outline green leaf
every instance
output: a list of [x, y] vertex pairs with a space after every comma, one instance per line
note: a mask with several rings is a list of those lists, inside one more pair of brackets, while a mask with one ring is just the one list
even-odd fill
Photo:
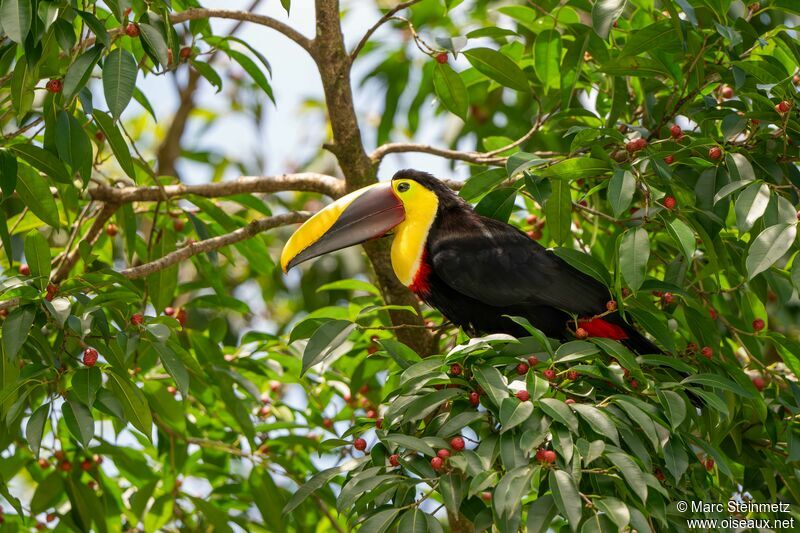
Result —
[[423, 395], [410, 403], [405, 411], [404, 422], [416, 422], [426, 417], [432, 413], [443, 403], [459, 396], [463, 396], [463, 391], [451, 388], [444, 388], [446, 389], [437, 390]]
[[190, 379], [188, 371], [186, 367], [173, 350], [168, 345], [158, 342], [152, 344], [166, 370], [173, 378], [180, 391], [184, 396], [189, 393]]
[[688, 263], [694, 255], [696, 248], [696, 240], [694, 231], [686, 223], [681, 220], [676, 218], [666, 222], [666, 229], [681, 250]]
[[414, 507], [413, 509], [408, 511], [403, 515], [398, 524], [398, 533], [428, 533], [427, 520], [425, 513]]
[[508, 393], [507, 386], [502, 375], [496, 368], [489, 366], [475, 366], [473, 369], [474, 376], [478, 383], [484, 390], [493, 404], [500, 407], [504, 399], [508, 397]]
[[532, 401], [527, 401], [523, 402], [511, 397], [507, 397], [502, 400], [500, 410], [500, 420], [502, 427], [501, 433], [504, 433], [524, 422], [532, 415], [534, 409]]
[[626, 504], [622, 501], [616, 498], [610, 497], [605, 497], [603, 498], [597, 498], [593, 499], [593, 503], [609, 517], [621, 531], [625, 530], [630, 521], [630, 512]]
[[619, 169], [614, 172], [613, 177], [609, 180], [608, 191], [608, 199], [612, 207], [615, 217], [619, 218], [623, 213], [627, 211], [630, 205], [635, 191], [636, 181], [633, 173], [627, 170]]
[[541, 398], [538, 402], [542, 410], [551, 418], [562, 424], [574, 433], [578, 433], [579, 424], [578, 420], [570, 409], [568, 405], [562, 401], [554, 398]]
[[590, 340], [599, 346], [603, 351], [617, 359], [622, 367], [630, 371], [636, 377], [642, 377], [641, 369], [634, 355], [624, 346], [618, 342], [610, 339], [598, 337], [594, 337]]
[[47, 402], [36, 409], [28, 420], [25, 432], [25, 437], [28, 445], [31, 449], [35, 458], [39, 458], [40, 447], [45, 428], [49, 415], [51, 403]]
[[422, 439], [408, 435], [392, 433], [385, 438], [386, 441], [392, 443], [409, 450], [413, 450], [424, 454], [431, 457], [436, 456], [436, 451]]
[[219, 74], [207, 63], [203, 61], [192, 60], [191, 63], [192, 67], [196, 69], [205, 79], [215, 87], [217, 93], [219, 93], [223, 87], [223, 81]]
[[553, 253], [573, 267], [585, 274], [599, 281], [607, 286], [611, 286], [611, 279], [607, 269], [601, 262], [592, 256], [571, 248], [554, 248]]
[[636, 56], [643, 53], [652, 52], [656, 50], [663, 49], [678, 41], [675, 27], [670, 20], [662, 20], [632, 33], [621, 53], [620, 57]]
[[[150, 299], [157, 312], [160, 312], [168, 306], [172, 305], [178, 281], [178, 265], [175, 264], [147, 276], [147, 283], [149, 290]], [[154, 245], [150, 259], [152, 261], [162, 258], [175, 250], [176, 248], [174, 236], [171, 232], [163, 232]]]
[[737, 223], [740, 232], [744, 233], [750, 230], [758, 219], [763, 215], [767, 208], [770, 198], [770, 190], [766, 183], [755, 183], [751, 184], [740, 193], [735, 203], [735, 211]]
[[272, 89], [266, 76], [252, 59], [248, 56], [235, 50], [229, 49], [225, 50], [226, 54], [239, 63], [256, 83], [267, 95], [274, 104], [274, 98]]
[[337, 466], [323, 470], [313, 476], [296, 490], [281, 512], [286, 515], [295, 509], [306, 499], [313, 493], [329, 483], [333, 478], [342, 473], [350, 471], [356, 468], [369, 458], [366, 455], [365, 457], [348, 461]]
[[665, 411], [666, 416], [674, 431], [685, 419], [687, 410], [685, 401], [678, 393], [669, 390], [657, 389], [657, 395], [661, 404]]
[[96, 41], [105, 47], [109, 46], [111, 42], [108, 33], [104, 24], [95, 16], [93, 14], [86, 11], [76, 10], [77, 13], [96, 36]]
[[[56, 135], [56, 147], [60, 159], [72, 167], [73, 173], [78, 172], [85, 186], [91, 177], [93, 160], [93, 151], [91, 141], [78, 120], [65, 111], [59, 111], [57, 115]], [[70, 184], [72, 182], [71, 176], [68, 175]]]
[[26, 235], [24, 248], [26, 261], [30, 269], [30, 274], [34, 283], [42, 290], [46, 287], [49, 281], [51, 266], [50, 248], [48, 243], [42, 235], [37, 230], [32, 230]]
[[359, 530], [360, 531], [372, 533], [382, 533], [388, 530], [401, 510], [398, 508], [392, 508], [383, 510], [371, 515], [365, 520], [363, 522]]
[[563, 516], [567, 518], [572, 529], [575, 531], [581, 519], [582, 513], [582, 502], [573, 478], [566, 471], [560, 470], [551, 470], [549, 477], [549, 483], [552, 493], [555, 502]]
[[441, 64], [437, 63], [433, 72], [433, 83], [436, 94], [443, 106], [448, 110], [465, 121], [467, 120], [467, 114], [469, 106], [469, 95], [466, 87], [459, 74], [452, 69], [448, 64]]
[[105, 136], [107, 141], [111, 148], [117, 162], [125, 173], [134, 181], [136, 180], [136, 174], [131, 155], [127, 145], [121, 133], [115, 124], [111, 117], [99, 110], [95, 110], [93, 113], [94, 120]]
[[82, 402], [89, 407], [93, 406], [99, 389], [102, 383], [102, 376], [100, 370], [96, 367], [90, 368], [79, 368], [72, 377], [71, 388], [71, 392]]
[[17, 154], [28, 163], [54, 180], [62, 183], [71, 184], [72, 180], [70, 174], [60, 159], [48, 151], [32, 144], [19, 144], [11, 147]]
[[508, 221], [514, 208], [517, 192], [516, 188], [507, 187], [494, 189], [488, 194], [475, 206], [475, 210], [478, 214], [504, 222]]
[[464, 54], [475, 69], [488, 77], [504, 86], [523, 92], [530, 92], [530, 86], [526, 75], [517, 65], [514, 61], [500, 52], [489, 48], [474, 48], [476, 49], [466, 50]]
[[465, 411], [449, 418], [437, 431], [437, 436], [446, 438], [459, 433], [466, 427], [475, 422], [485, 417], [485, 414], [477, 411]]
[[[5, 197], [10, 197], [16, 188], [18, 169], [16, 157], [6, 150], [0, 149], [0, 189]], [[500, 169], [494, 169], [500, 172], [504, 172]]]
[[333, 354], [334, 350], [344, 342], [355, 327], [355, 324], [346, 320], [331, 320], [323, 324], [313, 333], [306, 346], [303, 355], [301, 375], [305, 374], [310, 368], [326, 359]]
[[624, 479], [631, 488], [633, 493], [637, 495], [643, 503], [647, 500], [648, 487], [643, 473], [639, 467], [628, 455], [618, 452], [612, 452], [605, 455], [620, 471]]
[[31, 500], [30, 507], [31, 513], [35, 515], [53, 507], [64, 497], [64, 487], [62, 479], [62, 474], [59, 472], [53, 472], [38, 484]]
[[115, 119], [119, 119], [122, 113], [128, 105], [132, 97], [138, 72], [137, 64], [133, 54], [122, 48], [115, 48], [108, 55], [103, 65], [103, 86], [105, 98], [110, 111]]
[[99, 61], [103, 47], [101, 45], [97, 45], [80, 55], [70, 67], [64, 78], [63, 87], [63, 93], [65, 101], [70, 101], [87, 83], [97, 62]]
[[726, 390], [743, 397], [749, 398], [753, 398], [753, 393], [745, 389], [737, 383], [733, 381], [716, 374], [705, 373], [703, 374], [697, 374], [686, 377], [681, 383], [686, 384], [700, 384], [715, 388]]
[[72, 435], [82, 444], [84, 448], [88, 448], [90, 442], [94, 435], [94, 420], [88, 407], [81, 403], [72, 401], [68, 401], [62, 405], [62, 411], [67, 427]]
[[108, 383], [112, 390], [115, 396], [121, 403], [127, 419], [150, 440], [153, 422], [151, 413], [146, 399], [141, 391], [131, 382], [129, 378], [121, 376], [114, 371], [108, 371]]
[[607, 39], [614, 22], [620, 17], [625, 7], [627, 0], [597, 0], [592, 7], [592, 26], [596, 34], [602, 39]]
[[14, 361], [17, 354], [27, 339], [31, 327], [35, 318], [35, 309], [31, 306], [25, 306], [14, 309], [2, 323], [2, 343], [4, 352], [3, 356], [9, 360]]
[[536, 37], [533, 50], [534, 60], [534, 69], [538, 78], [542, 81], [545, 92], [549, 92], [553, 89], [558, 89], [561, 85], [561, 72], [560, 65], [562, 53], [562, 45], [560, 33], [556, 30], [544, 30]]
[[637, 291], [642, 285], [645, 279], [648, 259], [650, 254], [649, 238], [646, 230], [642, 228], [629, 230], [623, 235], [619, 247], [619, 259], [620, 269], [622, 276], [632, 290]]
[[565, 160], [544, 168], [536, 173], [543, 177], [552, 177], [561, 180], [573, 180], [606, 174], [611, 168], [608, 162], [603, 160], [586, 157], [579, 157]]
[[501, 517], [508, 517], [512, 516], [530, 489], [530, 480], [532, 473], [531, 467], [526, 465], [511, 470], [504, 475], [496, 486], [492, 501], [496, 514]]
[[569, 181], [551, 179], [552, 193], [544, 207], [544, 213], [552, 239], [559, 245], [563, 244], [569, 240], [571, 236], [572, 210], [572, 199]]
[[592, 406], [580, 403], [575, 403], [570, 407], [584, 419], [595, 432], [606, 437], [619, 446], [619, 436], [616, 427], [608, 416], [604, 412], [597, 408]]
[[148, 23], [139, 23], [139, 27], [141, 34], [141, 38], [144, 44], [149, 48], [151, 56], [164, 68], [169, 67], [168, 47], [166, 37], [159, 28], [152, 24]]
[[752, 279], [757, 275], [766, 270], [787, 253], [795, 239], [797, 231], [797, 224], [778, 224], [770, 227], [761, 232], [752, 243], [750, 246], [746, 260], [746, 267], [748, 274], [748, 279]]
[[506, 179], [506, 172], [502, 169], [498, 168], [494, 168], [476, 174], [468, 178], [459, 192], [459, 196], [468, 201], [470, 201], [488, 192], [501, 183]]
[[529, 505], [527, 515], [527, 533], [546, 533], [549, 529], [550, 525], [558, 512], [553, 496], [547, 494], [539, 497]]
[[330, 291], [361, 291], [366, 292], [375, 296], [380, 297], [380, 290], [372, 284], [363, 280], [351, 279], [344, 279], [325, 284], [318, 288], [317, 287], [317, 292]]
[[713, 204], [717, 203], [726, 197], [741, 189], [742, 189], [752, 183], [752, 180], [742, 180], [738, 181], [734, 181], [726, 184], [717, 191], [713, 199]]
[[8, 37], [15, 42], [22, 44], [30, 31], [32, 20], [32, 2], [29, 0], [4, 0], [0, 6], [0, 24]]

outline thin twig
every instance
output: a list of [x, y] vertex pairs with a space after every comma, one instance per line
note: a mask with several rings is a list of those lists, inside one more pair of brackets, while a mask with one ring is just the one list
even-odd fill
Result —
[[409, 0], [399, 4], [385, 13], [373, 26], [368, 29], [368, 30], [350, 54], [350, 61], [353, 62], [376, 30], [394, 16], [398, 12], [417, 3], [422, 0]]

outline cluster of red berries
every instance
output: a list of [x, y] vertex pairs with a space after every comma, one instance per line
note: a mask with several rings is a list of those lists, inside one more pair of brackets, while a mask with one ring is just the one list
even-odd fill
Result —
[[630, 153], [634, 153], [642, 150], [647, 147], [648, 143], [646, 139], [642, 138], [638, 138], [630, 141], [625, 146], [626, 150]]
[[46, 295], [45, 297], [47, 301], [52, 301], [58, 293], [59, 289], [58, 285], [53, 284], [49, 283], [46, 288]]
[[528, 224], [532, 227], [527, 233], [530, 238], [534, 240], [538, 240], [542, 238], [542, 230], [545, 224], [545, 220], [540, 220], [538, 216], [534, 214], [530, 214], [526, 219], [527, 224]]
[[684, 134], [681, 128], [681, 127], [676, 124], [673, 124], [670, 128], [670, 136], [675, 140], [681, 140], [684, 136]]
[[535, 455], [535, 459], [539, 462], [549, 464], [551, 464], [555, 462], [557, 458], [555, 451], [542, 448], [539, 448]]

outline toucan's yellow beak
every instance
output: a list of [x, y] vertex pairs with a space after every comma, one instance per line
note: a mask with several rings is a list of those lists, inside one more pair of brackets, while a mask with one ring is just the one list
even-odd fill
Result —
[[391, 182], [383, 182], [360, 189], [344, 196], [318, 212], [297, 229], [287, 242], [282, 252], [280, 262], [284, 272], [300, 263], [321, 255], [383, 236], [404, 220], [405, 216], [403, 205], [392, 189]]

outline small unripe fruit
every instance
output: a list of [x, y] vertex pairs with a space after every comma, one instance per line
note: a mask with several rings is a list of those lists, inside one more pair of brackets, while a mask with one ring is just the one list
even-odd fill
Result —
[[391, 466], [395, 467], [400, 466], [399, 458], [399, 454], [393, 454], [389, 456], [389, 462]]
[[130, 23], [126, 26], [125, 31], [126, 35], [133, 38], [138, 37], [140, 34], [140, 29], [138, 25], [134, 23]]
[[528, 363], [530, 367], [535, 367], [539, 362], [538, 358], [534, 355], [528, 357]]
[[723, 98], [728, 99], [732, 98], [734, 95], [734, 90], [731, 86], [725, 85], [723, 85], [720, 90], [720, 94]]
[[673, 139], [680, 139], [683, 135], [682, 129], [676, 124], [675, 124], [670, 127], [670, 134]]
[[674, 302], [674, 295], [670, 292], [664, 292], [661, 297], [661, 299], [662, 303], [666, 304], [670, 304]]
[[519, 375], [523, 375], [527, 373], [529, 369], [529, 368], [528, 364], [524, 363], [519, 363], [516, 368], [516, 373]]
[[757, 332], [764, 330], [765, 324], [764, 320], [760, 319], [755, 319], [752, 323], [753, 330]]
[[167, 390], [168, 393], [174, 396], [176, 395], [178, 391], [176, 387], [171, 385], [169, 385], [166, 390]]
[[607, 311], [611, 311], [612, 312], [617, 310], [617, 303], [615, 300], [611, 300], [606, 303], [606, 307]]
[[438, 449], [437, 455], [439, 458], [444, 459], [448, 458], [450, 456], [450, 452], [448, 450], [444, 449], [440, 449], [439, 451]]
[[713, 308], [709, 308], [709, 315], [712, 320], [716, 320], [718, 316], [717, 310], [712, 307]]
[[185, 226], [185, 222], [182, 219], [178, 218], [177, 218], [173, 220], [173, 229], [178, 232], [184, 231], [183, 230]]
[[105, 135], [102, 131], [98, 130], [95, 134], [94, 136], [96, 140], [100, 143], [101, 143], [105, 141]]
[[83, 353], [83, 362], [85, 366], [91, 367], [95, 366], [99, 355], [97, 350], [93, 348], [86, 348]]
[[132, 324], [137, 326], [143, 324], [144, 320], [144, 316], [140, 313], [135, 313], [131, 318], [131, 322]]
[[473, 391], [474, 392], [470, 392], [469, 397], [470, 402], [473, 407], [477, 407], [478, 406], [480, 402], [479, 395], [478, 393]]
[[19, 274], [23, 276], [27, 276], [30, 275], [30, 268], [28, 264], [21, 264], [19, 267]]
[[556, 453], [552, 450], [546, 450], [543, 455], [543, 462], [550, 464], [554, 463], [555, 462], [557, 457]]
[[367, 444], [364, 438], [358, 438], [356, 440], [355, 438], [353, 445], [356, 450], [363, 451], [366, 449]]
[[531, 225], [535, 224], [538, 220], [538, 216], [534, 214], [530, 214], [526, 219], [526, 222]]
[[457, 363], [455, 363], [450, 366], [450, 374], [451, 374], [455, 376], [461, 375], [463, 371], [463, 369], [461, 365]]
[[791, 104], [787, 101], [781, 101], [780, 103], [775, 106], [775, 108], [776, 112], [781, 113], [781, 114], [786, 113], [790, 110], [791, 106]]
[[523, 401], [527, 401], [531, 398], [530, 397], [529, 393], [525, 390], [520, 390], [515, 395], [518, 400], [525, 402]]
[[180, 50], [180, 54], [179, 55], [181, 60], [184, 61], [190, 58], [192, 54], [192, 48], [187, 46], [186, 47], [182, 47]]
[[792, 79], [793, 84], [796, 85], [800, 85], [800, 75], [795, 74]]
[[329, 418], [324, 418], [322, 422], [323, 426], [327, 429], [333, 428], [332, 427], [333, 425], [333, 421]]
[[46, 516], [46, 522], [51, 523], [58, 517], [54, 514], [56, 513], [48, 513]]
[[671, 155], [667, 155], [663, 160], [666, 164], [670, 165], [674, 163], [674, 156], [670, 154]]
[[108, 236], [113, 237], [117, 235], [118, 233], [118, 227], [114, 224], [112, 223], [107, 225], [106, 229], [106, 233]]
[[444, 462], [443, 459], [437, 456], [431, 459], [430, 463], [432, 467], [436, 472], [440, 471], [443, 467]]
[[72, 465], [70, 461], [64, 460], [59, 465], [59, 469], [64, 472], [70, 472], [72, 469]]
[[448, 62], [448, 54], [445, 52], [441, 52], [437, 54], [436, 53], [435, 60], [440, 64], [444, 64]]
[[710, 458], [706, 458], [704, 465], [707, 471], [710, 471], [714, 469], [715, 463], [714, 459]]
[[691, 355], [692, 355], [696, 352], [698, 348], [697, 344], [693, 343], [688, 343], [685, 350], [686, 354]]
[[654, 476], [658, 481], [662, 482], [665, 480], [665, 476], [663, 472], [659, 469], [657, 468], [654, 472]]
[[92, 469], [93, 465], [92, 461], [88, 459], [83, 459], [80, 464], [80, 468], [84, 471], [88, 471]]
[[533, 240], [537, 241], [541, 239], [542, 237], [542, 232], [539, 230], [531, 230], [527, 232], [527, 235]]
[[485, 491], [481, 493], [481, 499], [483, 499], [485, 501], [491, 501], [492, 499], [492, 493], [487, 491]]
[[565, 404], [570, 405], [575, 403], [575, 400], [571, 398], [569, 398], [565, 400]]
[[175, 309], [172, 307], [166, 307], [164, 310], [164, 314], [167, 316], [173, 316], [175, 312]]
[[571, 370], [567, 372], [567, 378], [571, 381], [576, 381], [578, 378], [578, 372], [573, 370]]
[[707, 358], [710, 359], [713, 357], [713, 353], [714, 353], [712, 348], [708, 346], [704, 346], [701, 350], [701, 352], [700, 352], [702, 356]]
[[61, 461], [66, 457], [65, 453], [61, 450], [58, 450], [54, 452], [54, 457], [57, 461]]
[[589, 337], [589, 335], [587, 331], [583, 328], [577, 328], [575, 333], [575, 337], [578, 339], [585, 339]]
[[375, 422], [375, 425], [376, 429], [382, 429], [383, 420], [385, 419], [381, 418], [377, 418]]
[[450, 441], [450, 445], [453, 450], [458, 452], [464, 450], [465, 446], [465, 442], [462, 436], [455, 436]]
[[632, 379], [630, 381], [630, 387], [635, 390], [639, 388], [638, 380]]
[[548, 380], [554, 380], [556, 377], [556, 371], [552, 369], [547, 369], [543, 371], [543, 376]]
[[187, 317], [187, 313], [185, 309], [181, 309], [176, 313], [176, 318], [182, 327], [186, 325]]
[[58, 79], [52, 79], [47, 82], [46, 86], [46, 90], [51, 93], [58, 93], [62, 92], [63, 88], [63, 82]]
[[665, 207], [670, 210], [674, 209], [676, 207], [677, 203], [676, 199], [672, 196], [666, 196], [663, 201]]
[[377, 417], [377, 412], [373, 409], [371, 409], [366, 412], [366, 417], [372, 419], [378, 418]]
[[763, 377], [757, 376], [752, 378], [752, 382], [755, 388], [760, 392], [765, 388], [766, 384], [766, 382]]
[[38, 466], [43, 469], [45, 469], [49, 468], [50, 464], [48, 460], [44, 458], [40, 458], [38, 461]]
[[262, 406], [259, 410], [259, 416], [263, 418], [265, 418], [269, 416], [271, 411], [270, 412], [270, 407], [265, 405], [266, 406]]
[[723, 153], [721, 148], [717, 146], [714, 146], [709, 150], [708, 155], [709, 159], [714, 160], [718, 160], [722, 157], [722, 153]]

